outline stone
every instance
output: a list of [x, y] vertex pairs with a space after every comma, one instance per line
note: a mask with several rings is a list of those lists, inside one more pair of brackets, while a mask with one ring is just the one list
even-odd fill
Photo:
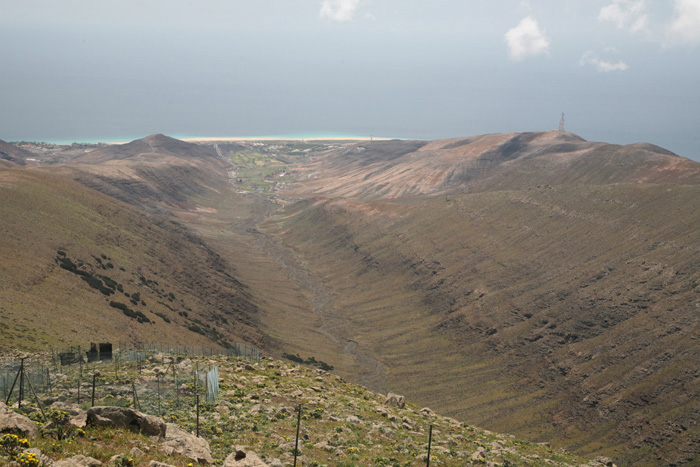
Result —
[[472, 461], [473, 460], [482, 460], [486, 458], [486, 456], [485, 451], [483, 447], [479, 447], [471, 456]]
[[36, 423], [28, 418], [9, 409], [5, 403], [0, 402], [0, 433], [13, 433], [19, 435], [34, 437], [38, 434], [38, 429]]
[[385, 405], [390, 407], [394, 407], [402, 410], [405, 406], [405, 397], [401, 395], [396, 394], [389, 392], [386, 398]]
[[284, 467], [280, 459], [276, 458], [270, 461], [268, 465], [270, 467]]
[[149, 467], [176, 467], [172, 465], [152, 460], [151, 460], [149, 464]]
[[87, 423], [87, 413], [83, 412], [69, 420], [69, 424], [75, 427], [76, 428], [85, 428], [85, 427]]
[[87, 457], [82, 455], [77, 455], [75, 456], [57, 461], [54, 463], [54, 467], [94, 467], [103, 466], [102, 462], [98, 460], [91, 457]]
[[604, 456], [598, 456], [594, 458], [594, 461], [607, 467], [616, 467], [612, 459], [608, 458]]
[[238, 448], [225, 459], [223, 467], [269, 467], [254, 451], [245, 451], [242, 449]]
[[145, 414], [129, 408], [106, 406], [97, 406], [89, 409], [87, 413], [87, 424], [91, 426], [111, 426], [124, 427], [134, 432], [156, 437], [160, 439], [164, 438], [166, 434], [166, 427], [165, 423], [161, 418]]
[[175, 453], [188, 458], [198, 463], [210, 464], [213, 463], [210, 447], [208, 441], [185, 431], [175, 424], [169, 423], [166, 426], [165, 440], [161, 445], [161, 450], [168, 455]]
[[137, 447], [133, 447], [129, 452], [129, 455], [132, 457], [140, 457], [145, 455], [145, 454], [142, 450]]

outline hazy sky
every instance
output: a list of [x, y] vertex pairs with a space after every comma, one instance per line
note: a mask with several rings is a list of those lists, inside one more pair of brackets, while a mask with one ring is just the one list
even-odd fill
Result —
[[566, 128], [589, 140], [619, 143], [650, 142], [700, 161], [700, 0], [245, 0], [0, 0], [0, 140], [114, 140], [138, 138], [155, 132], [178, 136], [234, 136], [319, 134], [368, 135], [428, 139], [516, 131], [556, 129], [562, 112], [566, 112]]

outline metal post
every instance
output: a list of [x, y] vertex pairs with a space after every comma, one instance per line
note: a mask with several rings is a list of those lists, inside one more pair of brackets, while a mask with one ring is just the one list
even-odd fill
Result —
[[296, 437], [294, 455], [294, 467], [296, 467], [297, 463], [298, 447], [299, 438], [300, 426], [302, 407], [301, 403], [298, 409], [298, 419], [297, 424]]
[[199, 431], [200, 423], [199, 424], [200, 417], [199, 396], [197, 393], [196, 400], [196, 436], [199, 437], [200, 429]]
[[91, 407], [94, 407], [95, 397], [96, 378], [96, 373], [93, 374], [92, 390], [91, 403]]
[[160, 416], [162, 416], [161, 397], [160, 382], [160, 378], [158, 378], [157, 381], [157, 386], [158, 406], [158, 412]]
[[432, 436], [433, 426], [432, 424], [430, 425], [429, 434], [428, 450], [427, 459], [427, 467], [431, 466], [430, 465], [431, 450]]
[[21, 358], [20, 370], [20, 379], [19, 394], [18, 409], [21, 409], [21, 406], [24, 394], [24, 358]]
[[41, 402], [38, 397], [31, 383], [31, 381], [27, 376], [27, 382], [30, 389], [32, 393], [33, 394], [43, 416], [46, 417], [45, 413], [42, 406]]

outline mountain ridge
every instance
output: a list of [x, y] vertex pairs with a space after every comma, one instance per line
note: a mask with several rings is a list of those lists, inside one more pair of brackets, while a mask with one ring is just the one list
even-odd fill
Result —
[[520, 188], [547, 184], [633, 182], [656, 183], [669, 182], [676, 178], [686, 183], [700, 183], [700, 164], [647, 143], [620, 146], [589, 142], [571, 133], [553, 132], [494, 134], [427, 142], [391, 141], [360, 144], [332, 151], [317, 160], [313, 167], [318, 173], [314, 180], [304, 184], [306, 190], [313, 190], [318, 196], [353, 196], [386, 198], [415, 195], [441, 195], [464, 191], [474, 192], [479, 191]]

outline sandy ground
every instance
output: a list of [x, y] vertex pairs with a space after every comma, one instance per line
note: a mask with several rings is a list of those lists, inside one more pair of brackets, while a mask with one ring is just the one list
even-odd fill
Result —
[[357, 137], [329, 136], [327, 137], [299, 138], [287, 137], [231, 137], [227, 138], [207, 137], [183, 138], [182, 141], [193, 142], [227, 142], [250, 141], [359, 141], [382, 140], [390, 140], [390, 138], [368, 137]]

